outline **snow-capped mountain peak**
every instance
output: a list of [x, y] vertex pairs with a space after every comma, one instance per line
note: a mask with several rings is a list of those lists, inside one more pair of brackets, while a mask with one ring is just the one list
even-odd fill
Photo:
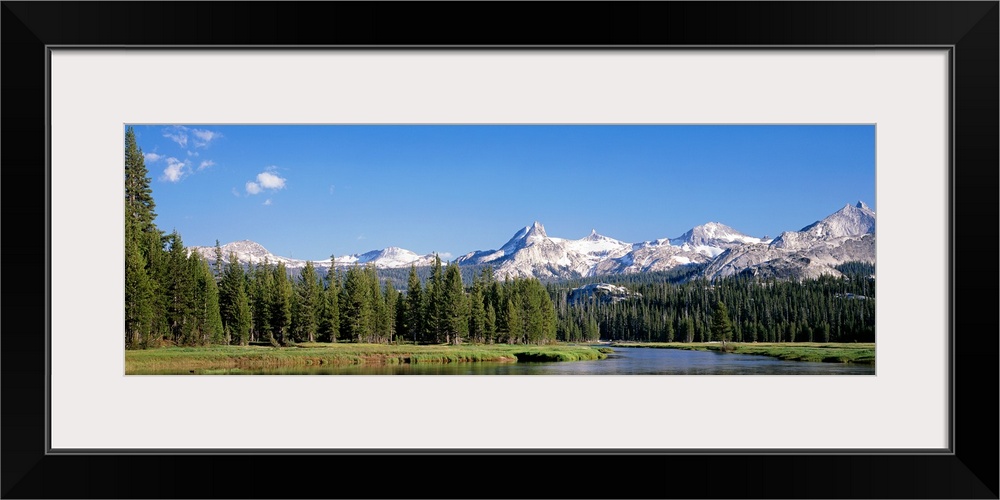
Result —
[[867, 205], [860, 201], [855, 205], [846, 204], [843, 208], [821, 220], [802, 228], [800, 232], [809, 233], [811, 236], [833, 238], [849, 236], [859, 236], [874, 233], [875, 229], [875, 214]]
[[535, 241], [547, 238], [548, 237], [546, 233], [543, 225], [536, 220], [532, 225], [527, 227], [525, 235], [525, 240], [530, 241]]
[[536, 220], [532, 225], [526, 226], [520, 230], [506, 243], [500, 249], [506, 253], [508, 253], [522, 247], [547, 240], [548, 238], [543, 225]]
[[[459, 265], [491, 265], [497, 277], [567, 278], [596, 275], [663, 271], [690, 264], [705, 264], [704, 276], [712, 278], [747, 272], [757, 275], [785, 277], [816, 276], [822, 274], [838, 274], [835, 265], [849, 260], [874, 262], [875, 214], [863, 201], [848, 205], [799, 231], [786, 231], [773, 240], [749, 236], [722, 223], [713, 221], [694, 227], [677, 238], [663, 238], [636, 243], [628, 243], [599, 234], [595, 229], [580, 239], [549, 237], [543, 225], [537, 221], [518, 230], [500, 249], [473, 251], [454, 260]], [[397, 268], [433, 265], [434, 255], [419, 255], [403, 248], [391, 246], [384, 249], [337, 257], [337, 266], [373, 265], [377, 268]], [[308, 261], [273, 255], [257, 242], [242, 240], [221, 246], [225, 258], [234, 253], [243, 264], [283, 263], [290, 273], [299, 271]], [[212, 262], [215, 256], [214, 247], [190, 247]], [[314, 267], [329, 269], [329, 259], [313, 262]]]
[[230, 253], [235, 253], [238, 257], [242, 255], [253, 256], [262, 258], [265, 257], [272, 256], [268, 250], [258, 243], [250, 240], [240, 240], [222, 245], [220, 246], [223, 256], [227, 258]]
[[761, 239], [747, 235], [727, 225], [717, 222], [708, 222], [691, 229], [679, 237], [670, 239], [668, 243], [687, 251], [693, 251], [709, 257], [715, 257], [721, 254], [724, 250], [740, 244], [761, 243]]

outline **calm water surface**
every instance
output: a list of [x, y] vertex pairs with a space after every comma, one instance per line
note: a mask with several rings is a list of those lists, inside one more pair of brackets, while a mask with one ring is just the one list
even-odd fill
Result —
[[607, 359], [592, 361], [539, 363], [470, 363], [394, 365], [384, 366], [353, 366], [334, 368], [323, 366], [314, 368], [296, 367], [260, 370], [227, 370], [196, 371], [195, 374], [230, 374], [239, 375], [310, 374], [372, 375], [389, 374], [435, 375], [875, 375], [875, 365], [787, 361], [759, 355], [725, 354], [712, 352], [690, 351], [675, 349], [614, 347]]

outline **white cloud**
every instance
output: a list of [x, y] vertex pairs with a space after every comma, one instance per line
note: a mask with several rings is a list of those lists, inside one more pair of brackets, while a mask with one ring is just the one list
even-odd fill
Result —
[[206, 160], [201, 162], [197, 170], [201, 170], [215, 165], [214, 161], [208, 160]]
[[147, 153], [144, 153], [144, 157], [145, 161], [150, 162], [155, 162], [165, 157], [163, 156], [165, 155], [161, 155], [154, 153], [156, 152], [151, 152]]
[[163, 130], [163, 136], [172, 140], [183, 148], [186, 147], [188, 141], [187, 128], [182, 126], [173, 126]]
[[188, 157], [189, 156], [199, 156], [199, 153], [189, 150], [187, 152]]
[[266, 189], [271, 190], [277, 190], [285, 188], [286, 179], [281, 177], [274, 173], [277, 167], [271, 166], [264, 171], [258, 174], [255, 181], [248, 181], [246, 184], [246, 190], [248, 194], [258, 194]]
[[170, 182], [178, 182], [190, 173], [190, 166], [188, 162], [179, 160], [174, 157], [166, 158], [167, 166], [164, 170], [161, 180], [166, 180]]
[[448, 252], [442, 252], [437, 254], [443, 259], [451, 259], [452, 257], [452, 253]]
[[197, 129], [191, 129], [191, 133], [195, 138], [194, 143], [195, 147], [205, 148], [213, 140], [222, 136], [219, 133], [214, 131]]
[[270, 199], [268, 199], [264, 201], [263, 205], [268, 206], [272, 205], [272, 200]]
[[257, 175], [257, 180], [262, 187], [269, 189], [280, 189], [284, 188], [286, 179], [274, 174], [270, 172], [263, 172]]
[[363, 240], [367, 238], [362, 234], [362, 235], [357, 236], [356, 240]]
[[329, 193], [332, 194], [333, 194], [335, 189], [335, 185], [330, 185], [329, 188]]
[[233, 187], [231, 190], [232, 194], [237, 197], [238, 197], [241, 195], [236, 187]]

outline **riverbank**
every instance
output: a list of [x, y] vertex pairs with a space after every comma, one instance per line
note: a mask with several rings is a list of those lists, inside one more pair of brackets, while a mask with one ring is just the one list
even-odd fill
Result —
[[[739, 343], [729, 342], [727, 347], [731, 353], [769, 356], [788, 361], [829, 362], [838, 363], [875, 364], [875, 343]], [[611, 346], [649, 348], [661, 348], [704, 351], [722, 352], [722, 344], [717, 342], [701, 343], [664, 343], [612, 342]]]
[[400, 345], [337, 343], [308, 343], [290, 347], [248, 346], [170, 347], [142, 350], [125, 350], [125, 374], [153, 373], [162, 371], [248, 369], [315, 366], [378, 365], [430, 363], [507, 362], [560, 362], [605, 359], [607, 355], [596, 348], [587, 346], [554, 345], [534, 346], [498, 344], [488, 345]]

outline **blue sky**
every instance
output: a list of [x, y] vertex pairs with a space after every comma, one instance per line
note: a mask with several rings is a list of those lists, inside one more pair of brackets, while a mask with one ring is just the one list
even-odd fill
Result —
[[775, 236], [786, 230], [797, 230], [859, 199], [875, 210], [875, 126], [863, 125], [840, 126], [510, 125], [232, 125], [188, 124], [133, 126], [151, 178], [159, 228], [179, 231], [186, 246], [250, 239], [281, 256], [317, 260], [397, 245], [421, 254], [435, 252], [454, 258], [471, 251], [498, 248], [519, 229], [538, 220], [553, 237], [582, 238], [592, 230], [628, 243], [677, 236], [697, 225], [716, 220], [752, 236]]

